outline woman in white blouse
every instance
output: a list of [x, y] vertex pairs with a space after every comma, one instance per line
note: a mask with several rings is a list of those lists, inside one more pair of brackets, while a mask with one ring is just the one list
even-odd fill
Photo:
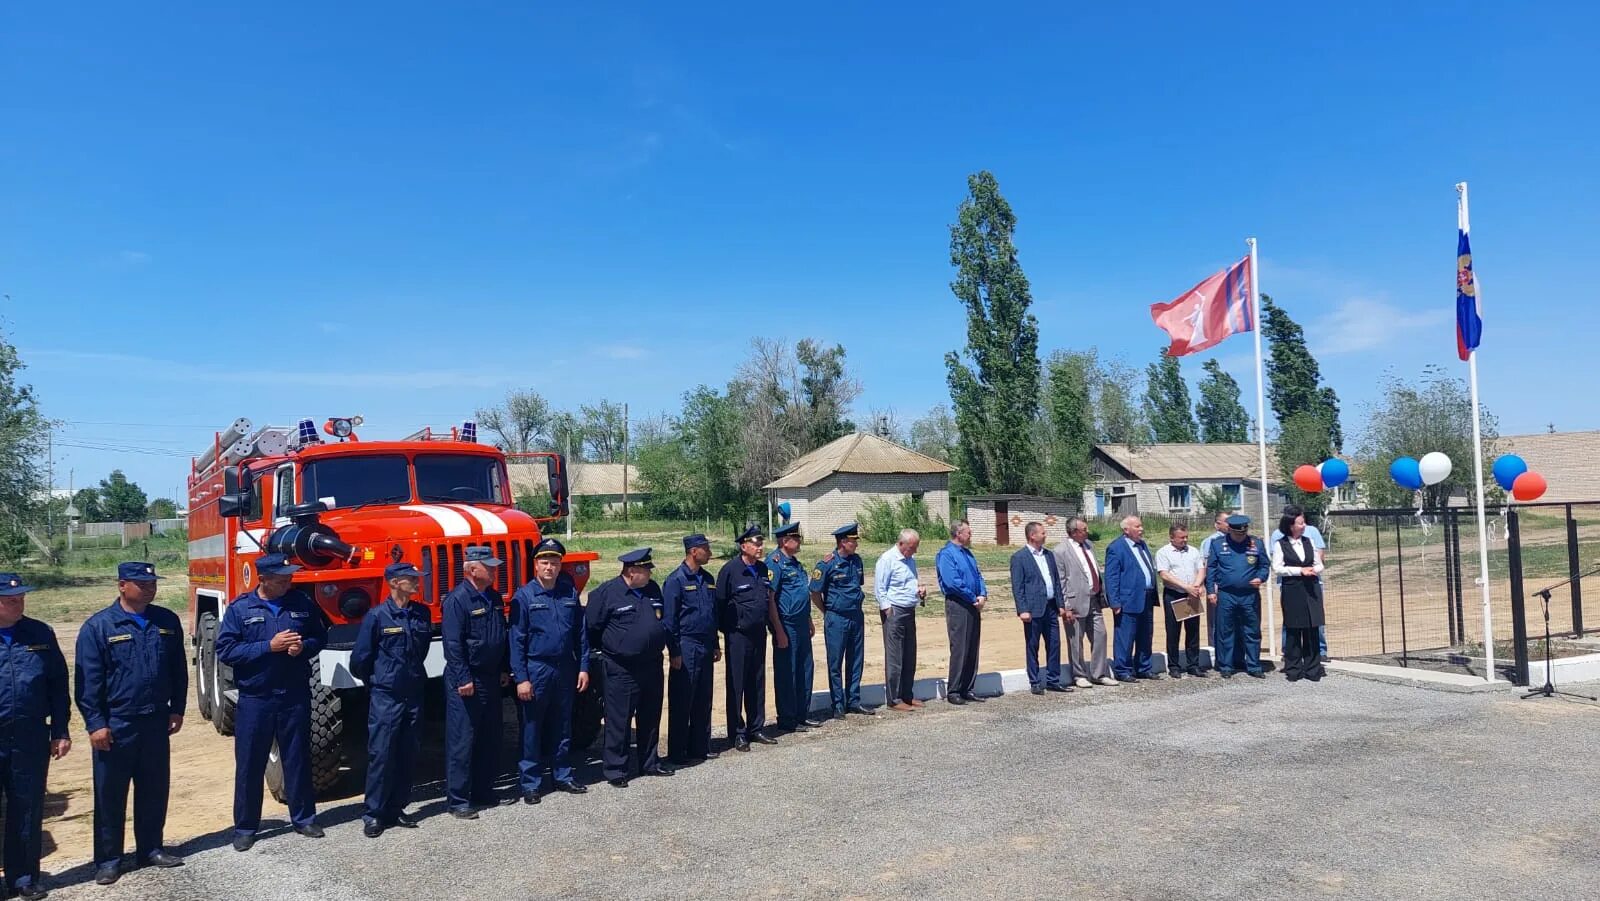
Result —
[[1298, 681], [1302, 678], [1317, 682], [1325, 673], [1319, 659], [1318, 630], [1325, 622], [1321, 588], [1318, 578], [1323, 568], [1310, 539], [1305, 537], [1306, 522], [1303, 515], [1281, 517], [1278, 530], [1283, 537], [1270, 548], [1272, 571], [1282, 579], [1280, 594], [1284, 625], [1288, 636], [1283, 655], [1285, 675], [1289, 681]]

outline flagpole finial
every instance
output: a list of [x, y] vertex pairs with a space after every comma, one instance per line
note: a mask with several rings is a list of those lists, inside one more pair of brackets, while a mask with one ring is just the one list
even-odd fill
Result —
[[1466, 192], [1467, 186], [1467, 182], [1464, 181], [1456, 183], [1455, 188], [1458, 194]]

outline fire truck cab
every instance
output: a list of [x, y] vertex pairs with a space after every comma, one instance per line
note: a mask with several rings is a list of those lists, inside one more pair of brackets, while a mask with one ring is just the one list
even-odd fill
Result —
[[[293, 583], [313, 598], [328, 626], [328, 642], [313, 665], [312, 748], [314, 780], [319, 793], [333, 786], [345, 766], [360, 770], [366, 757], [355, 740], [365, 732], [365, 686], [350, 673], [350, 656], [362, 618], [385, 598], [384, 568], [393, 562], [410, 561], [424, 573], [420, 600], [430, 607], [436, 638], [427, 658], [427, 674], [437, 679], [445, 669], [439, 639], [440, 601], [462, 578], [465, 547], [488, 544], [502, 561], [497, 587], [508, 604], [514, 591], [532, 578], [533, 548], [541, 538], [540, 525], [567, 513], [566, 461], [557, 454], [518, 455], [523, 463], [542, 459], [548, 469], [549, 516], [535, 517], [515, 508], [504, 452], [476, 442], [472, 423], [443, 434], [424, 429], [400, 441], [359, 441], [354, 431], [359, 417], [329, 419], [319, 436], [312, 420], [302, 420], [296, 429], [270, 427], [256, 430], [243, 418], [215, 436], [212, 448], [195, 459], [190, 477], [190, 600], [188, 613], [200, 713], [224, 735], [232, 734], [237, 694], [230, 669], [216, 659], [215, 638], [226, 604], [257, 586], [256, 560], [265, 553], [282, 552], [302, 566]], [[564, 566], [582, 591], [597, 553], [568, 553]], [[282, 793], [276, 748], [269, 762], [268, 783], [275, 796]]]

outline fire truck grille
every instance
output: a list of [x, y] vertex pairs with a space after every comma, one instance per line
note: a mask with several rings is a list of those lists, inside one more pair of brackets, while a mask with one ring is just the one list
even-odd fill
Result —
[[444, 598], [452, 588], [463, 580], [465, 548], [473, 544], [487, 543], [504, 563], [497, 571], [496, 587], [505, 598], [531, 576], [531, 572], [524, 575], [523, 560], [531, 561], [532, 541], [524, 539], [512, 541], [439, 543], [422, 549], [423, 566], [426, 571], [432, 562], [432, 572], [425, 591], [429, 603], [435, 603]]

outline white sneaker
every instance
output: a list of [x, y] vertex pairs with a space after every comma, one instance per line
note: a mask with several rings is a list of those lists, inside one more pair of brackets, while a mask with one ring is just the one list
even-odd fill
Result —
[[1120, 685], [1115, 678], [1109, 676], [1103, 676], [1096, 680], [1096, 683], [1102, 686], [1113, 687]]
[[1076, 677], [1074, 680], [1074, 685], [1079, 688], [1090, 688], [1092, 684], [1086, 677]]

